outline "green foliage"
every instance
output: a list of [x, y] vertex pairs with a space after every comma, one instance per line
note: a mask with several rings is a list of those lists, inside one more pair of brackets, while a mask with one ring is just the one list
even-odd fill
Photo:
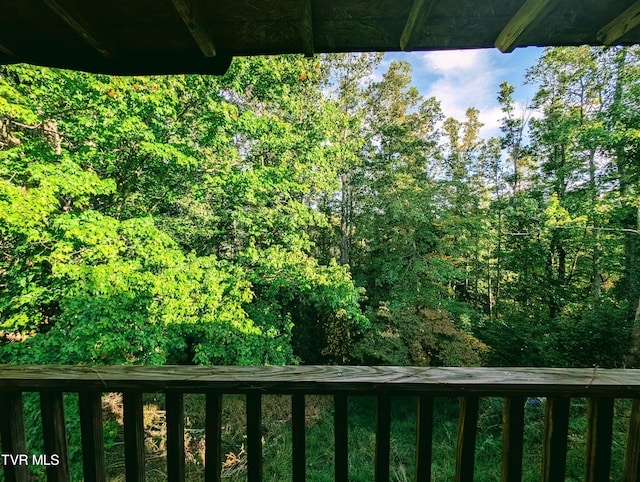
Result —
[[[51, 268], [51, 277], [59, 288], [57, 300], [60, 313], [45, 336], [32, 336], [24, 343], [12, 346], [5, 360], [25, 362], [37, 352], [39, 363], [134, 363], [161, 364], [174, 357], [187, 362], [212, 363], [225, 361], [239, 364], [258, 363], [263, 354], [252, 339], [266, 336], [247, 316], [242, 305], [252, 301], [250, 286], [240, 269], [213, 257], [184, 256], [168, 236], [157, 229], [150, 218], [139, 218], [121, 222], [95, 212], [86, 211], [76, 216], [63, 215], [55, 221], [54, 228], [59, 241], [55, 243], [48, 258]], [[193, 346], [186, 347], [184, 343], [173, 343], [178, 336], [185, 339], [184, 331], [193, 337]], [[193, 358], [183, 360], [181, 348], [193, 350]], [[268, 343], [260, 349], [267, 351], [271, 348]], [[196, 325], [198, 329], [181, 327]], [[232, 336], [235, 344], [226, 339]]]
[[[302, 96], [316, 90], [324, 74], [318, 63], [287, 57], [238, 60], [227, 78], [184, 76], [141, 78], [119, 78], [22, 66], [1, 67], [0, 74], [0, 161], [0, 237], [2, 241], [0, 317], [4, 341], [0, 354], [4, 361], [15, 363], [120, 363], [281, 364], [293, 362], [292, 328], [301, 318], [302, 305], [312, 314], [324, 340], [304, 348], [305, 357], [345, 361], [348, 357], [348, 332], [357, 335], [367, 326], [358, 304], [359, 294], [346, 270], [336, 265], [320, 266], [310, 255], [310, 230], [329, 225], [324, 217], [311, 207], [311, 196], [327, 183], [330, 170], [322, 159], [322, 149], [308, 136], [328, 128], [315, 120], [319, 111], [309, 109]], [[276, 95], [272, 87], [277, 77], [280, 89]]]
[[445, 119], [436, 98], [424, 99], [413, 84], [408, 62], [382, 63], [378, 54], [332, 55], [306, 59], [295, 56], [236, 59], [224, 77], [190, 76], [121, 78], [17, 65], [0, 67], [0, 359], [16, 363], [319, 363], [478, 364], [487, 343], [490, 363], [549, 365], [634, 365], [633, 354], [640, 352], [640, 241], [638, 237], [639, 65], [636, 48], [547, 50], [529, 71], [527, 80], [537, 85], [532, 121], [519, 116], [512, 85], [500, 83], [498, 97], [503, 113], [500, 139], [481, 139], [480, 112], [471, 106], [463, 119]]
[[351, 281], [345, 268], [334, 263], [328, 266], [319, 266], [317, 261], [301, 253], [287, 253], [279, 249], [271, 249], [259, 255], [254, 249], [248, 252], [252, 256], [248, 261], [251, 274], [250, 278], [255, 294], [255, 302], [246, 307], [253, 319], [260, 320], [260, 326], [273, 326], [276, 320], [285, 320], [293, 330], [291, 342], [296, 356], [305, 363], [345, 363], [351, 359], [351, 350], [355, 339], [367, 329], [369, 324], [367, 319], [360, 310], [359, 303], [360, 294]]
[[407, 309], [397, 312], [392, 312], [383, 304], [378, 310], [372, 329], [356, 347], [355, 353], [363, 364], [375, 364], [426, 366], [471, 366], [480, 365], [488, 347], [470, 334], [456, 327], [446, 312], [429, 309], [411, 310]]
[[[347, 363], [448, 366], [499, 365], [614, 367], [637, 365], [640, 351], [640, 201], [640, 65], [637, 48], [581, 49], [547, 49], [527, 75], [537, 88], [532, 115], [519, 116], [512, 85], [500, 83], [498, 95], [503, 114], [500, 139], [481, 139], [480, 112], [471, 106], [463, 119], [445, 119], [437, 99], [424, 99], [413, 85], [409, 63], [382, 63], [379, 54], [332, 55], [306, 59], [296, 56], [235, 59], [227, 76], [114, 77], [17, 65], [0, 67], [0, 363], [133, 364], [232, 364]], [[374, 414], [371, 400], [350, 400], [351, 478], [371, 481]], [[495, 480], [500, 452], [501, 401], [484, 398], [480, 407], [476, 479]], [[435, 399], [433, 478], [452, 478], [458, 412], [455, 400]], [[414, 465], [415, 409], [412, 401], [396, 400], [393, 406], [392, 473], [399, 481], [409, 478]], [[320, 480], [330, 480], [332, 424], [328, 402], [307, 404], [315, 419], [308, 427], [309, 473]], [[278, 422], [264, 431], [268, 470], [281, 479], [287, 471], [290, 434], [281, 402], [272, 404]], [[524, 478], [539, 476], [544, 399], [526, 404]], [[572, 401], [567, 477], [583, 477], [584, 400]], [[226, 448], [240, 456], [235, 476], [242, 475], [243, 407], [233, 399]], [[80, 478], [77, 404], [69, 396], [65, 401], [74, 481]], [[30, 451], [41, 452], [38, 396], [24, 397]], [[625, 429], [616, 416], [613, 478], [618, 477]], [[122, 429], [116, 416], [110, 418], [104, 443], [112, 450]], [[619, 406], [616, 413], [628, 418], [628, 407]]]
[[494, 168], [492, 211], [488, 211], [491, 228], [496, 234], [490, 243], [487, 261], [489, 268], [489, 323], [479, 326], [476, 331], [480, 338], [492, 347], [491, 363], [502, 365], [601, 366], [627, 366], [637, 363], [630, 354], [638, 344], [638, 313], [639, 284], [636, 276], [638, 263], [637, 207], [620, 200], [634, 198], [638, 177], [629, 153], [635, 151], [635, 142], [628, 138], [620, 143], [625, 132], [633, 136], [632, 117], [620, 105], [638, 105], [637, 49], [605, 49], [582, 47], [547, 49], [528, 73], [528, 80], [539, 88], [533, 104], [540, 114], [529, 122], [530, 132], [528, 147], [522, 134], [524, 118], [515, 117], [512, 86], [502, 84], [499, 99], [505, 113], [502, 144], [510, 165]]

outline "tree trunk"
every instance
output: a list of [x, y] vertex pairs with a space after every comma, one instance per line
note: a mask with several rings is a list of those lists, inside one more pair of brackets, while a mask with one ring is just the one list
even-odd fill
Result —
[[341, 188], [341, 208], [340, 231], [340, 265], [348, 265], [350, 260], [349, 255], [349, 223], [350, 213], [349, 204], [350, 206], [349, 197], [349, 189], [347, 177], [345, 173], [340, 174]]
[[591, 150], [589, 157], [589, 180], [591, 200], [591, 224], [594, 228], [593, 233], [595, 239], [592, 254], [592, 293], [596, 306], [599, 302], [601, 297], [600, 255], [600, 246], [599, 242], [600, 234], [598, 218], [596, 214], [598, 195], [595, 173], [596, 172], [595, 161], [596, 148]]
[[56, 119], [46, 119], [43, 124], [43, 130], [44, 134], [48, 141], [54, 151], [55, 155], [61, 155], [61, 137], [58, 130], [58, 125]]
[[[636, 306], [631, 336], [630, 353], [632, 358], [631, 362], [632, 366], [638, 366], [640, 363], [640, 294], [639, 297], [636, 301]], [[637, 236], [640, 236], [640, 199], [638, 199], [636, 203], [636, 212]]]
[[0, 119], [0, 149], [6, 146], [10, 147], [22, 144], [21, 143], [20, 139], [19, 139], [13, 135], [10, 129], [10, 119]]

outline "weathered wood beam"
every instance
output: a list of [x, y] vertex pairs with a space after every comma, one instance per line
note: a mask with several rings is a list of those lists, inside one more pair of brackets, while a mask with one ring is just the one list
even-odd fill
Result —
[[640, 24], [640, 1], [637, 1], [622, 13], [610, 22], [597, 33], [597, 40], [606, 45], [612, 45], [628, 32]]
[[78, 10], [76, 7], [66, 0], [44, 0], [44, 3], [66, 23], [83, 38], [86, 42], [103, 56], [107, 58], [113, 58], [117, 55], [115, 47], [107, 40], [105, 35], [95, 26], [90, 24]]
[[400, 41], [400, 46], [402, 50], [410, 50], [415, 40], [415, 36], [421, 26], [429, 15], [437, 0], [414, 0], [413, 4], [403, 31]]
[[215, 57], [217, 50], [211, 32], [210, 28], [206, 20], [206, 15], [199, 0], [172, 0], [175, 8], [180, 15], [196, 43], [205, 57]]
[[525, 31], [536, 22], [540, 20], [559, 3], [559, 0], [527, 0], [514, 16], [511, 19], [498, 36], [495, 41], [495, 45], [501, 52], [512, 52], [516, 46], [520, 38]]
[[301, 21], [301, 29], [303, 52], [306, 57], [313, 57], [315, 49], [314, 46], [314, 37], [313, 18], [311, 0], [301, 0], [302, 4]]

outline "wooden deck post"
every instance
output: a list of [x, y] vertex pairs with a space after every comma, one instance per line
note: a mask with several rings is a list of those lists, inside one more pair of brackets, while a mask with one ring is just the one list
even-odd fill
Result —
[[100, 392], [79, 392], [79, 403], [81, 430], [84, 482], [106, 482], [102, 410], [102, 398]]
[[524, 397], [507, 397], [504, 402], [503, 415], [502, 465], [501, 482], [520, 482], [522, 478], [523, 435], [524, 431], [524, 405], [525, 401]]
[[218, 393], [208, 393], [206, 396], [206, 418], [205, 435], [206, 439], [205, 454], [205, 482], [221, 482], [221, 463], [220, 459], [221, 447], [221, 422], [222, 396]]
[[143, 409], [142, 394], [138, 392], [124, 392], [123, 396], [124, 426], [125, 460], [126, 482], [145, 482], [145, 462], [144, 439], [144, 430]]
[[565, 474], [567, 443], [568, 424], [570, 400], [568, 397], [547, 398], [546, 405], [545, 431], [544, 442], [542, 468], [543, 476], [542, 478], [543, 482], [564, 482]]
[[59, 461], [58, 465], [48, 465], [46, 468], [48, 482], [70, 482], [70, 477], [68, 460], [66, 430], [64, 416], [63, 393], [59, 392], [40, 392], [40, 399], [42, 419], [44, 456], [51, 459], [54, 455], [58, 457]]
[[291, 400], [292, 404], [292, 474], [293, 482], [304, 482], [306, 479], [306, 461], [305, 438], [305, 395], [293, 395]]
[[262, 448], [262, 421], [261, 414], [262, 410], [260, 394], [251, 393], [246, 396], [247, 441], [247, 478], [248, 482], [261, 482], [263, 473]]
[[182, 393], [172, 392], [166, 392], [166, 415], [167, 437], [167, 470], [168, 480], [175, 482], [184, 482], [185, 478], [185, 458], [184, 435], [184, 399]]
[[477, 396], [465, 396], [461, 398], [460, 407], [460, 416], [456, 457], [456, 482], [473, 482], [474, 474], [475, 451], [479, 400]]
[[628, 437], [625, 459], [623, 482], [640, 482], [640, 399], [637, 398], [633, 400], [631, 417], [629, 422]]
[[[22, 392], [7, 392], [0, 395], [0, 403], [0, 435], [2, 442], [2, 452], [5, 454], [25, 454], [27, 451], [24, 424]], [[29, 482], [29, 473], [28, 466], [24, 465], [4, 465], [5, 482]]]
[[347, 418], [348, 406], [347, 395], [337, 393], [334, 397], [334, 460], [335, 482], [348, 482], [348, 416]]
[[416, 434], [416, 457], [415, 482], [431, 482], [432, 448], [433, 416], [433, 397], [426, 395], [420, 395], [418, 401], [417, 427]]
[[386, 394], [377, 396], [376, 413], [376, 443], [375, 466], [375, 482], [388, 482], [390, 470], [389, 464], [390, 448], [390, 427], [391, 423], [390, 408], [390, 397]]
[[614, 398], [593, 398], [589, 400], [587, 420], [588, 425], [587, 436], [587, 447], [586, 478], [587, 482], [600, 482], [609, 480], [610, 472]]

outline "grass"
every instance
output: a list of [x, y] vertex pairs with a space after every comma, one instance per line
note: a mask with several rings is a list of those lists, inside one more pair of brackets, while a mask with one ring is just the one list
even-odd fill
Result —
[[[291, 481], [291, 423], [290, 396], [263, 396], [263, 456], [265, 481]], [[333, 481], [333, 402], [330, 396], [308, 396], [306, 414], [307, 481], [315, 482]], [[373, 397], [354, 396], [349, 398], [348, 424], [349, 442], [349, 479], [354, 482], [370, 482], [374, 476], [375, 428], [375, 401]], [[480, 402], [474, 480], [481, 482], [499, 481], [502, 437], [502, 398], [483, 398]], [[243, 396], [226, 394], [223, 398], [222, 429], [222, 473], [225, 481], [246, 481], [246, 416]], [[415, 463], [416, 399], [409, 397], [392, 397], [391, 459], [391, 481], [401, 482], [412, 480]], [[457, 398], [438, 397], [434, 401], [433, 451], [432, 482], [454, 481], [459, 402]], [[166, 480], [166, 428], [164, 412], [164, 397], [160, 394], [145, 395], [144, 417], [146, 436], [147, 480], [155, 482]], [[205, 399], [203, 395], [185, 395], [185, 436], [187, 481], [204, 479], [204, 455]], [[106, 455], [109, 481], [117, 482], [124, 481], [124, 447], [122, 429], [122, 402], [119, 394], [107, 394], [103, 399]], [[523, 482], [539, 480], [544, 426], [544, 399], [527, 401], [525, 408]], [[574, 398], [571, 403], [568, 443], [566, 482], [584, 480], [585, 462], [587, 400]], [[615, 406], [611, 480], [621, 480], [631, 404], [629, 400], [617, 400]], [[67, 426], [72, 462], [72, 480], [81, 480], [81, 470], [77, 413], [77, 396], [66, 399]], [[44, 480], [44, 470], [37, 470], [32, 480]], [[25, 408], [38, 405], [36, 396]], [[40, 427], [36, 415], [31, 426]]]

